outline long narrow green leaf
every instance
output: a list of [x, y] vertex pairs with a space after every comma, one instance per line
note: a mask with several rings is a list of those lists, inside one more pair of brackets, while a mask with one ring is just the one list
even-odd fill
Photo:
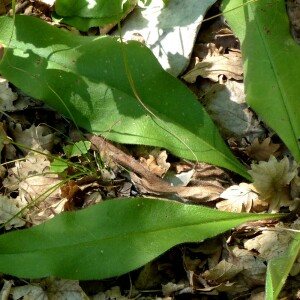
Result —
[[[300, 78], [300, 47], [292, 38], [289, 31], [289, 23], [284, 0], [260, 0], [224, 14], [233, 30], [240, 39], [242, 46], [242, 52], [244, 64], [245, 82], [246, 100], [249, 104], [258, 114], [280, 137], [285, 143], [290, 150], [297, 161], [300, 161], [300, 118], [299, 83], [298, 78]], [[238, 6], [243, 4], [243, 0], [225, 0], [223, 3], [223, 10], [228, 11]]]
[[109, 139], [122, 143], [141, 144], [163, 147], [169, 150], [179, 157], [190, 159], [196, 159], [230, 169], [249, 179], [246, 168], [235, 158], [223, 141], [212, 121], [193, 95], [181, 82], [164, 71], [154, 56], [148, 48], [137, 42], [130, 42], [124, 46], [127, 54], [129, 67], [136, 87], [143, 102], [158, 118], [153, 117], [134, 96], [124, 66], [122, 51], [122, 44], [113, 38], [107, 37], [93, 38], [76, 36], [62, 31], [38, 19], [24, 16], [16, 16], [15, 30], [13, 38], [9, 45], [9, 39], [13, 26], [12, 20], [7, 17], [0, 18], [0, 41], [5, 47], [5, 54], [0, 63], [0, 72], [11, 82], [28, 94], [47, 103], [70, 118], [79, 126], [93, 133], [102, 135]]
[[33, 228], [9, 233], [0, 236], [0, 272], [26, 278], [37, 278], [51, 275], [61, 277], [75, 279], [94, 279], [107, 278], [125, 273], [141, 266], [153, 259], [173, 246], [185, 242], [197, 242], [214, 236], [247, 221], [276, 217], [280, 215], [240, 214], [223, 212], [199, 206], [181, 204], [176, 202], [154, 199], [135, 198], [133, 199], [119, 199], [109, 200], [81, 211], [63, 213], [51, 220]]
[[300, 233], [297, 233], [289, 246], [287, 251], [284, 256], [272, 259], [268, 263], [267, 271], [266, 288], [266, 299], [271, 300], [276, 300], [293, 266], [293, 265], [299, 254], [300, 248]]

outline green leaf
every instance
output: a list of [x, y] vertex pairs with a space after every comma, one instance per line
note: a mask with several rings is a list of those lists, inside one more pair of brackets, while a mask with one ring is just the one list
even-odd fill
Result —
[[278, 217], [281, 215], [242, 214], [223, 212], [199, 206], [187, 205], [176, 202], [146, 198], [135, 198], [131, 199], [119, 199], [109, 200], [80, 211], [63, 213], [49, 221], [29, 229], [4, 234], [0, 236], [0, 272], [20, 277], [33, 278], [52, 276], [81, 280], [107, 278], [128, 272], [143, 265], [175, 245], [186, 242], [195, 242], [212, 237], [247, 221]]
[[289, 32], [289, 23], [286, 11], [285, 2], [282, 0], [273, 0], [257, 1], [236, 9], [233, 9], [243, 4], [243, 0], [224, 0], [223, 5], [223, 11], [234, 10], [224, 14], [230, 25], [241, 41], [244, 66], [246, 101], [265, 122], [277, 133], [287, 146], [297, 161], [300, 161], [300, 122], [299, 87], [297, 79], [300, 77], [300, 48], [292, 38]]
[[67, 157], [81, 156], [88, 153], [88, 151], [91, 147], [91, 142], [87, 141], [81, 141], [77, 142], [73, 145], [68, 145], [64, 147], [63, 148], [65, 153]]
[[51, 164], [50, 167], [50, 172], [57, 173], [61, 173], [67, 169], [69, 165], [68, 162], [62, 159], [57, 159], [55, 158]]
[[126, 0], [128, 1], [120, 0], [98, 0], [94, 1], [78, 0], [75, 1], [71, 0], [56, 0], [55, 5], [55, 9], [54, 18], [62, 22], [78, 28], [79, 30], [86, 31], [91, 27], [100, 26], [120, 21], [129, 11], [136, 3], [138, 1], [132, 0]]
[[[0, 18], [1, 42], [5, 47], [5, 54], [0, 63], [0, 71], [8, 80], [31, 96], [44, 101], [51, 106], [74, 121], [77, 125], [95, 134], [100, 134], [109, 139], [121, 143], [150, 145], [166, 148], [176, 155], [183, 158], [202, 161], [220, 166], [234, 171], [249, 179], [250, 177], [245, 168], [228, 149], [210, 118], [191, 92], [181, 82], [164, 71], [155, 57], [147, 47], [137, 42], [133, 41], [123, 45], [114, 38], [108, 37], [97, 38], [76, 36], [58, 29], [38, 19], [25, 16], [16, 16], [15, 31], [10, 44], [10, 38], [13, 27], [12, 19], [5, 17]], [[136, 98], [128, 81], [128, 75], [125, 70], [122, 52], [122, 46], [127, 53], [128, 63], [135, 85], [143, 102], [158, 118], [153, 117]]]
[[290, 272], [293, 266], [293, 265], [299, 254], [300, 246], [300, 233], [297, 233], [288, 248], [287, 253], [283, 256], [277, 258], [271, 259], [268, 263], [267, 271], [266, 288], [266, 299], [271, 300], [276, 300]]

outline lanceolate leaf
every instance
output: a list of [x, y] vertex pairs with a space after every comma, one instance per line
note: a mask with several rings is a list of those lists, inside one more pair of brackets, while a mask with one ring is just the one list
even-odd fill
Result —
[[296, 233], [293, 240], [289, 246], [287, 252], [283, 256], [272, 259], [268, 262], [267, 274], [266, 287], [266, 299], [275, 300], [277, 299], [281, 290], [284, 285], [287, 278], [296, 260], [299, 255], [300, 245], [300, 233]]
[[[107, 37], [93, 38], [76, 36], [62, 31], [44, 22], [34, 18], [23, 16], [16, 16], [15, 31], [10, 42], [11, 33], [13, 29], [12, 19], [5, 17], [0, 18], [1, 43], [5, 45], [5, 53], [0, 64], [0, 71], [4, 77], [30, 95], [45, 102], [70, 118], [79, 126], [93, 133], [102, 135], [109, 139], [122, 143], [153, 145], [166, 148], [178, 156], [190, 159], [196, 159], [230, 169], [244, 176], [249, 178], [245, 168], [238, 161], [224, 143], [213, 123], [205, 111], [196, 100], [192, 93], [178, 80], [163, 70], [150, 50], [145, 46], [137, 42], [131, 42], [123, 45], [114, 38]], [[122, 54], [122, 46], [125, 49], [129, 67], [137, 90], [143, 102], [158, 118], [155, 117], [141, 105], [132, 92], [124, 66], [124, 58]]]
[[176, 202], [155, 199], [136, 198], [132, 199], [120, 199], [108, 200], [102, 203], [80, 211], [63, 213], [51, 220], [45, 223], [26, 230], [12, 232], [0, 236], [0, 272], [26, 278], [46, 277], [51, 275], [65, 278], [85, 280], [107, 278], [125, 273], [143, 265], [175, 245], [184, 242], [195, 242], [212, 237], [242, 223], [252, 220], [264, 219], [272, 217], [276, 217], [280, 215], [240, 214], [223, 212], [199, 206], [187, 205]]
[[292, 38], [289, 31], [289, 23], [286, 11], [285, 2], [281, 0], [269, 0], [255, 1], [254, 3], [246, 4], [242, 7], [234, 9], [245, 2], [241, 0], [224, 0], [223, 5], [223, 11], [234, 10], [224, 14], [233, 30], [241, 40], [244, 65], [246, 99], [249, 104], [268, 125], [278, 134], [288, 147], [294, 156], [296, 160], [300, 161], [300, 112], [299, 89], [298, 79], [300, 76], [300, 47]]

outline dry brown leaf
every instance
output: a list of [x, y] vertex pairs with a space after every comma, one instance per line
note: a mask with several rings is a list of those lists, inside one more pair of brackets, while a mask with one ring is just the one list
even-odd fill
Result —
[[0, 294], [1, 300], [7, 300], [11, 299], [10, 296], [12, 286], [13, 288], [14, 282], [13, 280], [7, 280], [3, 279], [3, 283], [4, 283], [2, 288], [0, 292]]
[[8, 81], [2, 77], [0, 77], [0, 111], [12, 111], [16, 110], [16, 108], [13, 103], [17, 98], [17, 94], [13, 92], [12, 91], [8, 84]]
[[296, 175], [298, 176], [295, 176], [293, 180], [291, 182], [291, 195], [292, 199], [300, 198], [300, 176]]
[[80, 286], [79, 281], [75, 280], [56, 279], [51, 277], [41, 280], [41, 282], [32, 284], [28, 284], [23, 286], [14, 287], [10, 290], [14, 300], [15, 299], [33, 299], [37, 300], [52, 299], [70, 299], [87, 300], [89, 299]]
[[165, 150], [161, 151], [162, 150], [155, 148], [157, 149], [153, 149], [149, 154], [149, 156], [146, 160], [143, 156], [139, 159], [142, 164], [143, 165], [153, 173], [158, 176], [161, 177], [165, 174], [170, 167], [170, 163], [167, 162], [167, 158], [168, 156], [166, 151]]
[[26, 222], [19, 216], [14, 218], [11, 221], [10, 219], [20, 212], [20, 211], [24, 206], [16, 199], [10, 198], [6, 196], [1, 195], [0, 198], [0, 223], [2, 224], [8, 221], [10, 221], [4, 225], [6, 230], [10, 230], [12, 228], [20, 227], [24, 226]]
[[[31, 152], [26, 156], [25, 161], [15, 161], [15, 167], [8, 169], [8, 177], [3, 181], [3, 185], [10, 191], [14, 191], [19, 190], [20, 202], [29, 204], [38, 199], [38, 200], [27, 214], [26, 219], [34, 224], [38, 224], [55, 215], [56, 213], [61, 212], [61, 199], [58, 185], [61, 181], [60, 177], [56, 174], [47, 174], [50, 169], [50, 162], [46, 156]], [[35, 221], [34, 216], [38, 217]]]
[[[21, 124], [16, 124], [15, 129], [11, 129], [13, 138], [18, 144], [23, 145], [29, 148], [37, 150], [46, 150], [51, 151], [54, 145], [55, 135], [52, 133], [50, 128], [46, 126], [40, 125], [37, 126], [33, 125], [28, 129], [22, 130]], [[22, 153], [27, 154], [30, 150], [21, 147]]]
[[167, 284], [162, 284], [162, 292], [164, 296], [169, 296], [173, 294], [173, 293], [181, 290], [188, 286], [185, 285], [187, 284], [181, 283], [176, 284], [172, 282], [168, 282]]
[[259, 142], [258, 138], [255, 138], [253, 142], [247, 147], [246, 152], [249, 156], [251, 158], [254, 160], [259, 161], [265, 161], [269, 160], [270, 156], [272, 155], [276, 157], [279, 155], [278, 149], [279, 151], [280, 146], [279, 144], [275, 144], [272, 142], [270, 136], [262, 141], [262, 143]]
[[248, 250], [240, 249], [237, 245], [232, 249], [232, 253], [234, 256], [233, 261], [238, 264], [242, 266], [243, 268], [239, 275], [239, 281], [242, 280], [248, 287], [252, 286], [263, 285], [265, 282], [266, 270], [267, 268], [264, 262], [264, 260], [254, 256]]
[[260, 195], [260, 199], [268, 203], [269, 205], [269, 212], [278, 212], [281, 206], [287, 206], [292, 207], [296, 204], [291, 200], [289, 185], [290, 183], [297, 174], [297, 164], [294, 162], [290, 164], [289, 159], [286, 157], [279, 161], [273, 156], [271, 156], [268, 162], [259, 162], [259, 164], [251, 164], [251, 170], [248, 171], [253, 179], [253, 185], [256, 190]]
[[258, 254], [259, 252], [259, 256], [265, 260], [269, 260], [272, 258], [276, 258], [285, 254], [288, 246], [293, 238], [294, 233], [290, 231], [283, 225], [279, 223], [274, 227], [279, 230], [265, 230], [259, 235], [253, 238], [248, 240], [244, 243], [244, 247], [250, 251], [255, 250]]
[[213, 284], [217, 284], [225, 282], [231, 279], [236, 276], [239, 272], [241, 272], [243, 268], [241, 265], [237, 264], [233, 264], [228, 262], [224, 260], [222, 260], [213, 268], [204, 272], [202, 275], [203, 278], [211, 282], [213, 282]]
[[195, 68], [186, 73], [182, 78], [187, 82], [191, 83], [195, 83], [198, 76], [200, 76], [204, 78], [208, 78], [215, 82], [219, 82], [219, 75], [225, 75], [228, 79], [243, 80], [243, 71], [241, 55], [240, 51], [236, 50], [235, 51], [231, 51], [227, 54], [225, 54], [218, 56], [209, 56], [204, 59], [195, 66]]

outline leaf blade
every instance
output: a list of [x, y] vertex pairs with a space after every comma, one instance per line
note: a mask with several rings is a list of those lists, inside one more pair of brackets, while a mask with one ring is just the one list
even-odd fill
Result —
[[277, 299], [281, 290], [284, 285], [287, 278], [292, 268], [294, 263], [298, 256], [300, 249], [300, 235], [298, 232], [290, 244], [288, 248], [287, 253], [283, 256], [272, 259], [268, 262], [267, 270], [266, 287], [266, 299]]
[[224, 11], [229, 11], [225, 15], [230, 25], [241, 41], [244, 66], [246, 101], [262, 118], [277, 133], [287, 146], [297, 161], [300, 161], [300, 124], [299, 120], [300, 108], [298, 98], [299, 88], [293, 83], [295, 79], [299, 77], [300, 63], [296, 58], [300, 56], [300, 48], [292, 38], [289, 32], [289, 23], [286, 12], [285, 3], [279, 0], [273, 1], [258, 1], [230, 11], [244, 3], [239, 0], [230, 1], [226, 0], [223, 4]]
[[247, 221], [275, 217], [280, 215], [263, 215], [227, 213], [203, 207], [156, 199], [132, 198], [134, 199], [119, 199], [109, 200], [81, 211], [64, 213], [45, 223], [26, 230], [12, 232], [0, 236], [0, 271], [9, 274], [29, 278], [45, 277], [50, 275], [73, 279], [96, 279], [112, 277], [125, 273], [141, 266], [175, 245], [185, 242], [194, 242], [211, 237]]
[[[61, 31], [35, 18], [20, 16], [16, 16], [16, 32], [10, 44], [8, 37], [0, 40], [6, 47], [4, 56], [0, 64], [0, 69], [3, 75], [29, 95], [42, 100], [63, 114], [70, 118], [79, 126], [95, 134], [100, 134], [109, 139], [122, 143], [151, 145], [166, 148], [179, 157], [208, 162], [234, 171], [249, 179], [250, 177], [245, 168], [234, 156], [225, 144], [213, 123], [205, 111], [196, 100], [194, 96], [183, 84], [163, 70], [150, 50], [135, 41], [124, 45], [134, 81], [143, 103], [160, 118], [153, 118], [136, 99], [131, 89], [123, 63], [122, 46], [116, 39], [107, 37], [98, 38], [78, 37]], [[12, 29], [13, 25], [9, 18], [1, 17], [0, 26], [4, 31], [8, 28]]]

